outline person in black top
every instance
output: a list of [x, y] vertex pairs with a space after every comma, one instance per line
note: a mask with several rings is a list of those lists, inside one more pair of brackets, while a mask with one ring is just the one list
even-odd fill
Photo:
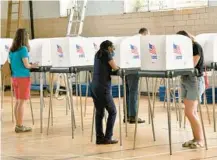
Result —
[[[192, 149], [203, 147], [203, 134], [202, 129], [197, 111], [198, 102], [198, 90], [199, 92], [200, 99], [205, 90], [205, 83], [203, 75], [204, 61], [203, 49], [202, 48], [199, 43], [198, 43], [194, 40], [193, 36], [185, 31], [179, 31], [177, 34], [183, 35], [188, 37], [192, 40], [193, 54], [193, 59], [194, 67], [198, 70], [199, 74], [198, 77], [188, 76], [182, 76], [181, 79], [182, 96], [185, 107], [185, 114], [189, 121], [190, 122], [193, 134], [193, 140], [188, 141], [183, 144], [182, 146], [184, 147], [188, 147]], [[197, 84], [196, 82], [196, 77], [198, 82]]]
[[[118, 143], [118, 141], [113, 139], [112, 138], [113, 134], [113, 130], [117, 113], [115, 104], [114, 103], [113, 98], [111, 94], [111, 78], [112, 70], [118, 71], [120, 69], [119, 68], [115, 63], [112, 57], [115, 47], [114, 49], [113, 43], [107, 40], [101, 43], [99, 51], [96, 53], [94, 61], [94, 66], [93, 79], [91, 84], [90, 85], [90, 89], [96, 111], [95, 119], [96, 131], [96, 144], [113, 144]], [[103, 120], [105, 108], [107, 110], [109, 115], [108, 115], [106, 131], [104, 135], [103, 128]]]

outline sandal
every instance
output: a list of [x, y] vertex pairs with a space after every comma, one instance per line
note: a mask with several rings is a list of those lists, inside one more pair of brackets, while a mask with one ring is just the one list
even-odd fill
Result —
[[193, 144], [195, 141], [194, 140], [190, 140], [182, 144], [182, 147], [190, 147], [192, 143]]
[[190, 145], [190, 149], [196, 149], [203, 148], [203, 144], [202, 146], [199, 142], [194, 142]]

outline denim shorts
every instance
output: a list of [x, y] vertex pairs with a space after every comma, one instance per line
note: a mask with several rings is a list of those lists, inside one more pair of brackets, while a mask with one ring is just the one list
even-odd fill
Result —
[[[205, 81], [203, 76], [201, 77], [184, 76], [182, 76], [181, 79], [181, 89], [182, 97], [183, 99], [194, 100], [198, 100], [198, 93], [199, 91], [200, 102], [202, 101], [201, 97], [205, 90]], [[197, 78], [198, 83], [197, 85], [196, 80]]]

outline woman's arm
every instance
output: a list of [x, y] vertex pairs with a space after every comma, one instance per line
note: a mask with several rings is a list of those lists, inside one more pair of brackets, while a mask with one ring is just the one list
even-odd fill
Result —
[[28, 69], [34, 68], [38, 67], [38, 64], [34, 63], [36, 64], [30, 64], [28, 58], [22, 58], [22, 60], [24, 64], [24, 66]]
[[200, 59], [200, 57], [197, 53], [197, 55], [193, 56], [194, 67], [197, 65]]
[[28, 51], [26, 47], [22, 47], [21, 53], [21, 57], [24, 65], [25, 67], [25, 68], [29, 69], [38, 67], [38, 64], [34, 63], [36, 64], [30, 64], [29, 62], [29, 58]]
[[113, 59], [108, 62], [111, 67], [113, 70], [117, 70], [120, 69], [116, 64], [114, 60]]

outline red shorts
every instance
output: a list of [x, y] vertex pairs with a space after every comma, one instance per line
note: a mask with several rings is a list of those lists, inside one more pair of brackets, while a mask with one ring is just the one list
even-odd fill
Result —
[[14, 92], [16, 99], [19, 99], [26, 100], [30, 98], [30, 88], [31, 84], [30, 77], [25, 77], [27, 78], [12, 78], [12, 80]]

